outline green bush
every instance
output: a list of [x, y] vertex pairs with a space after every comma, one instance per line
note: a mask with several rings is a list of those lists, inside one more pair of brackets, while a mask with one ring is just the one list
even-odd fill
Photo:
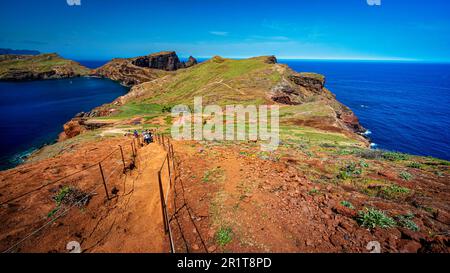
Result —
[[349, 178], [356, 177], [362, 174], [362, 168], [357, 166], [358, 165], [353, 162], [350, 163], [345, 166], [346, 167], [341, 168], [339, 173], [338, 176], [339, 179], [343, 179], [344, 180]]
[[422, 164], [421, 164], [417, 162], [412, 162], [406, 166], [408, 167], [418, 169], [422, 169]]
[[345, 201], [341, 201], [340, 204], [345, 207], [352, 209], [354, 209], [354, 207], [350, 202], [343, 200]]
[[396, 224], [395, 220], [388, 216], [382, 211], [372, 208], [366, 208], [366, 209], [358, 212], [357, 221], [362, 227], [365, 227], [370, 229], [374, 229], [375, 227], [379, 227], [385, 229], [394, 227]]
[[403, 227], [416, 232], [420, 230], [420, 229], [416, 223], [413, 220], [415, 216], [413, 214], [409, 213], [410, 214], [403, 215], [399, 215], [395, 217], [396, 220], [399, 226]]
[[383, 158], [390, 161], [401, 161], [406, 160], [410, 157], [407, 155], [402, 153], [396, 152], [384, 152], [383, 154]]
[[172, 109], [172, 107], [170, 106], [163, 106], [161, 110], [162, 113], [170, 113]]
[[221, 227], [217, 232], [215, 236], [216, 241], [218, 245], [223, 246], [224, 246], [231, 242], [232, 240], [232, 229], [229, 227]]
[[406, 195], [410, 193], [410, 189], [396, 185], [397, 184], [393, 184], [386, 187], [383, 187], [380, 192], [380, 196], [388, 198], [393, 199]]
[[405, 171], [402, 171], [399, 175], [399, 177], [403, 179], [404, 180], [408, 181], [412, 179], [412, 174], [409, 173]]

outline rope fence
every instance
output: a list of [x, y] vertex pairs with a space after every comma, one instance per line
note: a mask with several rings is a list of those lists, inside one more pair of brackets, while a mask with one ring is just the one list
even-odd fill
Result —
[[[136, 165], [136, 160], [139, 144], [139, 139], [134, 138], [128, 144], [120, 145], [96, 163], [90, 164], [81, 169], [17, 195], [0, 202], [0, 215], [10, 223], [2, 223], [2, 230], [4, 226], [22, 226], [17, 235], [11, 236], [2, 236], [0, 243], [0, 251], [4, 253], [20, 251], [20, 248], [29, 242], [34, 237], [36, 237], [50, 227], [58, 220], [67, 215], [75, 207], [81, 207], [97, 195], [97, 191], [103, 188], [105, 199], [109, 201], [114, 198], [115, 193], [120, 185], [117, 179], [113, 179], [114, 176], [120, 177], [126, 175], [127, 171], [134, 169]], [[62, 206], [60, 202], [43, 220], [42, 214], [45, 214], [50, 206], [48, 194], [54, 193], [53, 199], [57, 203], [56, 197], [64, 188], [69, 189], [75, 189], [83, 193], [79, 199], [72, 200], [74, 202]], [[18, 223], [16, 219], [26, 219]]]

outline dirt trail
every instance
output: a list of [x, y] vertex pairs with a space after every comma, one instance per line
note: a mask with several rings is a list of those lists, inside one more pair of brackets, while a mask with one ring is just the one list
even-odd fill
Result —
[[[92, 235], [94, 239], [101, 237], [101, 234], [105, 234], [105, 230], [112, 226], [107, 238], [103, 240], [105, 242], [88, 249], [89, 252], [130, 252], [134, 253], [153, 252], [166, 252], [168, 248], [163, 229], [157, 173], [163, 162], [166, 154], [162, 147], [154, 143], [140, 149], [138, 153], [137, 164], [137, 169], [133, 175], [128, 177], [125, 182], [126, 188], [121, 199], [116, 205], [115, 209], [104, 219], [102, 227], [98, 228]], [[90, 240], [87, 240], [85, 245], [89, 245]]]

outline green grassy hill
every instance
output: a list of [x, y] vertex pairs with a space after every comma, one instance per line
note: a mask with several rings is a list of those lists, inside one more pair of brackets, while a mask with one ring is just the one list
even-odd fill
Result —
[[50, 54], [42, 54], [34, 56], [28, 55], [0, 55], [0, 80], [8, 80], [17, 81], [22, 80], [45, 79], [61, 78], [74, 77], [88, 75], [90, 70], [76, 62], [65, 59], [56, 54], [52, 53]]

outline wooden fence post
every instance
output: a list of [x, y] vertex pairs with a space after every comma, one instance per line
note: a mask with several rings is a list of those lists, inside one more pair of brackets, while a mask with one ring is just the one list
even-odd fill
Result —
[[121, 156], [123, 164], [123, 173], [127, 172], [126, 171], [126, 165], [124, 157], [123, 150], [121, 145], [119, 145], [120, 150], [121, 154]]
[[167, 220], [165, 212], [165, 201], [164, 194], [162, 186], [161, 171], [158, 171], [158, 176], [160, 195], [161, 207], [162, 211], [162, 215], [164, 226], [164, 230], [166, 234], [168, 230], [168, 224], [166, 220]]
[[172, 161], [174, 176], [178, 175], [177, 174], [175, 163], [175, 157], [173, 147], [171, 144], [172, 157]]
[[134, 147], [133, 146], [133, 142], [130, 143], [131, 147], [131, 150], [133, 158], [135, 158]]
[[106, 195], [108, 200], [110, 200], [110, 199], [107, 187], [106, 182], [103, 171], [101, 163], [99, 161], [98, 165], [99, 163], [99, 167], [102, 178], [103, 183]]
[[172, 182], [172, 177], [170, 167], [170, 160], [169, 153], [166, 154], [167, 162], [168, 169], [169, 179], [169, 189], [171, 188]]

